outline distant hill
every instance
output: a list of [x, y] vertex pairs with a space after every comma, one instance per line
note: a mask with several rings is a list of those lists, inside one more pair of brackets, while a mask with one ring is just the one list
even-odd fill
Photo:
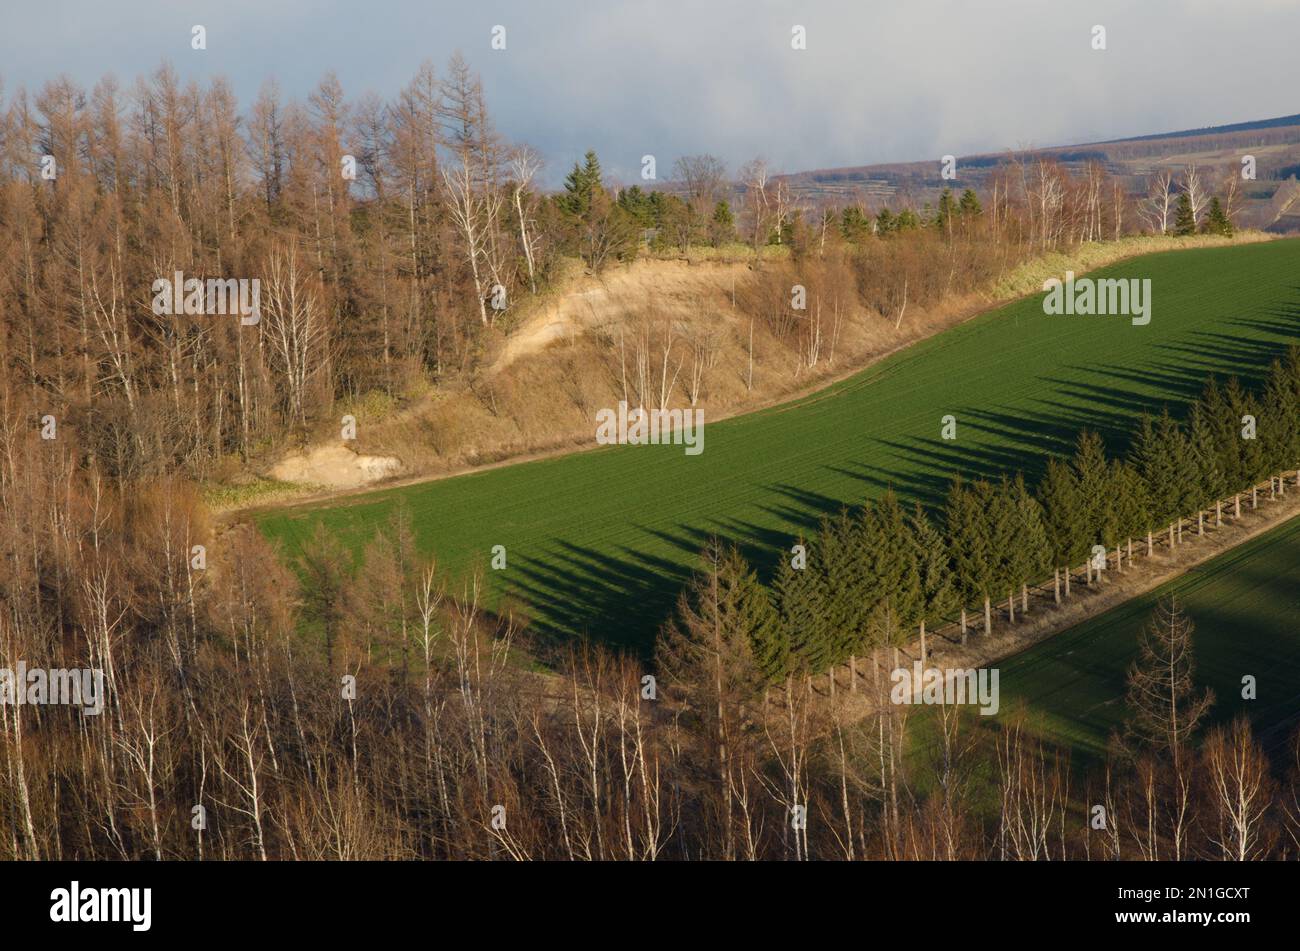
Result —
[[1243, 132], [1289, 126], [1300, 126], [1300, 114], [1282, 117], [1188, 130], [1144, 135], [1111, 140], [1099, 144], [1132, 142], [1173, 138], [1186, 138], [1227, 133]]
[[1075, 173], [1091, 162], [1099, 162], [1133, 194], [1144, 193], [1150, 176], [1166, 168], [1178, 173], [1190, 165], [1197, 165], [1217, 184], [1227, 175], [1240, 173], [1242, 155], [1251, 154], [1256, 158], [1256, 180], [1242, 183], [1241, 225], [1280, 231], [1300, 231], [1300, 220], [1291, 186], [1300, 171], [1300, 113], [1282, 117], [1103, 141], [957, 157], [957, 181], [945, 183], [940, 176], [939, 156], [926, 161], [810, 170], [783, 176], [797, 199], [809, 203], [855, 201], [870, 208], [932, 205], [945, 185], [985, 192], [992, 175], [1008, 162], [1049, 155]]

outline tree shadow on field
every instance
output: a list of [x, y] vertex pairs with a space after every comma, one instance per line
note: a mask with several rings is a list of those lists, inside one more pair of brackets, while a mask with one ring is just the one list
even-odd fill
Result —
[[[779, 559], [799, 537], [812, 538], [823, 519], [892, 489], [909, 508], [914, 501], [933, 513], [941, 508], [954, 475], [991, 481], [1022, 471], [1032, 488], [1042, 479], [1049, 458], [1070, 456], [1082, 428], [1099, 432], [1112, 458], [1122, 456], [1142, 411], [1157, 413], [1166, 405], [1175, 417], [1184, 417], [1189, 403], [1200, 395], [1210, 372], [1223, 379], [1232, 374], [1257, 390], [1270, 362], [1284, 353], [1286, 344], [1300, 339], [1300, 304], [1282, 303], [1259, 314], [1222, 320], [1215, 325], [1242, 330], [1198, 330], [1155, 345], [1146, 362], [1092, 366], [1055, 364], [1052, 372], [1035, 377], [1043, 395], [1028, 401], [1029, 407], [1004, 404], [956, 407], [959, 439], [951, 442], [935, 436], [873, 440], [867, 455], [822, 467], [863, 487], [853, 498], [840, 498], [786, 482], [765, 484], [754, 507], [769, 524], [721, 511], [699, 523], [665, 528], [631, 524], [639, 541], [606, 552], [560, 539], [529, 555], [513, 554], [506, 591], [534, 608], [533, 632], [541, 642], [555, 647], [588, 637], [648, 658], [657, 633], [699, 563], [698, 556], [712, 534], [736, 545], [763, 581], [769, 581]], [[666, 548], [669, 555], [645, 550]]]
[[[1138, 418], [1143, 411], [1158, 413], [1162, 406], [1182, 407], [1198, 396], [1202, 388], [1203, 377], [1189, 377], [1185, 371], [1169, 365], [1147, 365], [1139, 367], [1110, 366], [1086, 368], [1088, 375], [1099, 379], [1091, 386], [1085, 380], [1048, 377], [1041, 378], [1055, 386], [1057, 399], [1043, 399], [1043, 403], [1070, 420], [1099, 430], [1121, 428]], [[1097, 407], [1109, 406], [1115, 411], [1108, 422]], [[1100, 415], [1101, 425], [1091, 424], [1087, 421]], [[1068, 398], [1070, 402], [1059, 402], [1060, 397]], [[1085, 368], [1072, 367], [1077, 371], [1084, 372]]]
[[[1264, 309], [1259, 316], [1248, 318], [1235, 318], [1225, 321], [1226, 325], [1247, 327], [1257, 332], [1266, 331], [1283, 338], [1288, 343], [1295, 343], [1300, 336], [1300, 305], [1281, 305]], [[1296, 294], [1300, 294], [1299, 287]]]
[[508, 592], [524, 600], [532, 610], [531, 632], [540, 656], [552, 660], [557, 649], [586, 638], [648, 658], [660, 624], [667, 618], [678, 592], [689, 577], [689, 570], [674, 561], [622, 548], [620, 555], [561, 541], [536, 556], [515, 556]]
[[[1005, 442], [1026, 442], [1010, 428], [1002, 429], [989, 422], [980, 427], [984, 431], [999, 436], [1003, 444], [976, 444], [925, 437], [905, 442], [877, 439], [876, 444], [887, 448], [898, 463], [895, 467], [859, 462], [827, 467], [829, 471], [860, 481], [871, 487], [869, 496], [878, 497], [891, 489], [907, 507], [916, 502], [931, 511], [941, 508], [955, 473], [968, 480], [981, 479], [995, 481], [1005, 473], [1012, 474], [1023, 469], [1029, 457], [1023, 450]], [[963, 418], [975, 415], [969, 409], [961, 409], [957, 413], [959, 432]]]
[[[764, 503], [762, 509], [780, 518], [785, 522], [796, 526], [796, 533], [803, 532], [807, 537], [817, 532], [823, 520], [839, 513], [841, 509], [861, 501], [837, 498], [788, 483], [775, 483], [765, 487], [768, 492], [789, 500], [794, 504], [778, 505]], [[788, 534], [772, 540], [778, 546]]]
[[624, 545], [615, 553], [558, 540], [537, 555], [512, 554], [506, 593], [529, 604], [532, 615], [531, 634], [538, 657], [552, 661], [563, 646], [588, 637], [648, 659], [659, 629], [671, 616], [678, 596], [700, 565], [699, 555], [713, 535], [735, 546], [763, 581], [769, 581], [780, 555], [802, 531], [805, 537], [816, 531], [822, 516], [837, 512], [845, 502], [791, 486], [769, 486], [768, 490], [794, 499], [797, 505], [763, 507], [796, 528], [773, 527], [738, 518], [718, 517], [699, 527], [679, 523], [671, 530], [643, 525], [632, 526], [638, 534], [655, 539], [680, 554], [680, 558], [650, 554]]
[[1184, 374], [1191, 372], [1190, 380], [1202, 379], [1212, 373], [1221, 378], [1236, 375], [1243, 383], [1258, 384], [1264, 379], [1269, 363], [1285, 351], [1285, 342], [1241, 338], [1218, 332], [1193, 331], [1186, 342], [1173, 342], [1157, 344], [1158, 349], [1182, 358], [1184, 362], [1174, 365], [1181, 368]]

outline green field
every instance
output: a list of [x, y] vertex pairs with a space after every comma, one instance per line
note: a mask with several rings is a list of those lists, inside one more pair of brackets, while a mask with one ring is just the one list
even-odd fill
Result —
[[[412, 514], [421, 545], [454, 572], [488, 560], [492, 545], [507, 546], [508, 570], [487, 573], [496, 593], [510, 592], [532, 605], [535, 625], [543, 635], [586, 634], [643, 651], [669, 609], [706, 536], [714, 532], [738, 541], [764, 572], [796, 533], [812, 529], [821, 515], [893, 487], [903, 498], [937, 503], [954, 471], [987, 477], [1019, 468], [1036, 480], [1049, 455], [1067, 450], [1081, 427], [1097, 429], [1118, 451], [1136, 414], [1168, 402], [1173, 410], [1197, 393], [1207, 372], [1234, 373], [1253, 381], [1300, 331], [1300, 240], [1225, 248], [1189, 250], [1140, 257], [1096, 272], [1093, 276], [1151, 278], [1154, 305], [1150, 325], [1134, 326], [1124, 317], [1046, 317], [1039, 296], [998, 309], [908, 349], [823, 392], [779, 407], [705, 426], [704, 454], [688, 458], [680, 445], [614, 447], [260, 515], [259, 524], [292, 555], [321, 521], [356, 552], [401, 499]], [[957, 416], [957, 441], [940, 439], [941, 416]]]
[[[1120, 727], [1124, 716], [1125, 672], [1137, 653], [1137, 639], [1158, 597], [1176, 593], [1193, 621], [1198, 685], [1211, 687], [1218, 697], [1210, 719], [1221, 723], [1245, 711], [1259, 727], [1264, 745], [1275, 749], [1295, 727], [1300, 706], [1300, 520], [1299, 516], [1197, 568], [1158, 589], [1066, 631], [999, 664], [1002, 713], [1023, 706], [1045, 732], [1086, 754], [1102, 753], [1111, 731]], [[1242, 700], [1242, 676], [1256, 677], [1257, 700]]]

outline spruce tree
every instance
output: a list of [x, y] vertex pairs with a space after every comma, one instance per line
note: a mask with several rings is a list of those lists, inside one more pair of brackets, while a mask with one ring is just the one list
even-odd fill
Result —
[[710, 238], [714, 246], [717, 247], [735, 240], [735, 230], [734, 217], [728, 202], [724, 199], [717, 202], [709, 225]]
[[755, 658], [760, 668], [769, 679], [775, 680], [794, 672], [811, 671], [826, 660], [828, 639], [822, 593], [819, 586], [822, 576], [812, 563], [817, 553], [801, 539], [799, 544], [804, 544], [808, 562], [803, 569], [793, 568], [791, 554], [783, 552], [773, 579], [772, 598], [778, 617], [778, 634], [770, 639], [755, 641]]
[[950, 485], [946, 496], [943, 510], [945, 546], [948, 551], [953, 568], [954, 586], [960, 609], [973, 602], [976, 596], [970, 581], [971, 562], [981, 560], [981, 551], [987, 556], [987, 535], [980, 536], [981, 529], [976, 524], [965, 485], [960, 476], [956, 476]]
[[1122, 542], [1147, 533], [1155, 527], [1151, 517], [1145, 481], [1134, 466], [1126, 461], [1116, 461], [1112, 464], [1111, 485], [1115, 500], [1113, 508], [1118, 541]]
[[959, 211], [963, 218], [973, 218], [982, 214], [982, 209], [981, 204], [975, 192], [972, 189], [968, 188], [964, 190], [959, 203]]
[[1213, 429], [1202, 404], [1198, 402], [1192, 405], [1188, 421], [1188, 447], [1196, 473], [1192, 499], [1195, 509], [1203, 511], [1226, 492], [1226, 482], [1221, 467]]
[[1286, 388], [1291, 394], [1291, 408], [1300, 411], [1300, 344], [1290, 344], [1282, 363], [1282, 375], [1287, 384]]
[[575, 218], [583, 219], [590, 213], [597, 192], [603, 188], [601, 167], [595, 151], [588, 150], [585, 155], [584, 163], [580, 165], [576, 163], [564, 182], [564, 192], [555, 199], [562, 211]]
[[895, 494], [891, 490], [871, 508], [869, 517], [873, 523], [870, 538], [874, 545], [870, 560], [877, 604], [885, 602], [897, 628], [885, 632], [889, 645], [901, 643], [911, 636], [913, 626], [919, 621], [923, 607], [922, 589], [917, 555], [909, 521]]
[[1218, 196], [1213, 196], [1203, 229], [1205, 233], [1226, 236], [1232, 236], [1234, 230], [1231, 222], [1224, 210]]
[[987, 609], [988, 599], [992, 596], [995, 580], [995, 571], [992, 526], [981, 507], [992, 492], [987, 484], [968, 486], [958, 476], [950, 486], [946, 508], [946, 531], [949, 549], [952, 555], [959, 594], [964, 604], [979, 603]]
[[1143, 481], [1150, 516], [1154, 527], [1162, 527], [1178, 515], [1178, 494], [1174, 461], [1167, 440], [1171, 422], [1166, 408], [1158, 419], [1144, 412], [1130, 444], [1128, 460]]
[[807, 546], [807, 565], [801, 569], [793, 568], [786, 556], [778, 567], [772, 587], [784, 634], [789, 643], [787, 673], [814, 673], [827, 668], [833, 662], [833, 640], [841, 635], [828, 602], [827, 573], [822, 561], [824, 554], [818, 543], [811, 539]]
[[1043, 523], [1046, 534], [1051, 567], [1063, 569], [1068, 573], [1071, 566], [1084, 558], [1088, 549], [1085, 528], [1085, 513], [1074, 470], [1064, 461], [1049, 459], [1045, 475], [1038, 488], [1037, 497], [1043, 512]]
[[1013, 530], [1011, 542], [1010, 574], [1015, 584], [1019, 586], [1022, 593], [1021, 611], [1027, 610], [1027, 585], [1035, 581], [1050, 568], [1050, 549], [1041, 505], [1027, 489], [1023, 475], [1018, 472], [1009, 485], [1009, 497], [1013, 515]]
[[918, 621], [922, 621], [932, 630], [957, 609], [958, 600], [953, 578], [950, 555], [942, 533], [935, 526], [918, 503], [910, 517], [910, 540], [914, 548], [921, 594], [921, 604]]
[[1027, 489], [1023, 474], [1017, 473], [1011, 484], [1011, 497], [1015, 513], [1015, 540], [1018, 553], [1015, 565], [1015, 574], [1021, 582], [1034, 582], [1051, 567], [1051, 547], [1049, 543], [1043, 508], [1038, 501]]
[[945, 187], [940, 196], [933, 223], [939, 229], [949, 231], [953, 217], [957, 210], [957, 204], [953, 197], [951, 190]]
[[[1261, 479], [1275, 474], [1278, 470], [1270, 465], [1264, 445], [1260, 440], [1257, 433], [1257, 438], [1253, 440], [1240, 439], [1242, 475], [1246, 478], [1243, 487], [1258, 483]], [[1253, 393], [1245, 392], [1237, 408], [1241, 411], [1237, 418], [1248, 415], [1254, 417], [1257, 422], [1264, 416], [1264, 412], [1258, 399]], [[1293, 427], [1296, 416], [1291, 418]]]
[[727, 547], [715, 537], [709, 541], [701, 556], [703, 564], [679, 598], [676, 614], [665, 626], [656, 649], [656, 664], [673, 687], [696, 700], [695, 708], [706, 715], [727, 701], [743, 702], [754, 697], [762, 685], [763, 674], [756, 661], [754, 650], [756, 644], [770, 645], [779, 635], [779, 619], [766, 590], [735, 547]]
[[1158, 437], [1171, 463], [1170, 486], [1169, 490], [1172, 501], [1171, 520], [1180, 520], [1197, 507], [1200, 491], [1200, 477], [1191, 453], [1185, 428], [1165, 410], [1158, 421]]
[[[1288, 373], [1282, 361], [1273, 360], [1260, 402], [1257, 420], [1259, 442], [1264, 465], [1272, 472], [1300, 468], [1300, 400], [1292, 389]], [[1239, 429], [1233, 434], [1240, 437]]]
[[[1240, 442], [1240, 419], [1234, 419], [1234, 403], [1219, 385], [1216, 376], [1210, 375], [1199, 401], [1204, 424], [1209, 428], [1218, 467], [1223, 479], [1223, 491], [1236, 490], [1244, 481]], [[1235, 377], [1228, 381], [1229, 394], [1240, 387]]]
[[885, 544], [871, 503], [865, 503], [850, 516], [844, 512], [839, 523], [840, 553], [831, 596], [841, 603], [841, 612], [847, 619], [840, 632], [834, 649], [837, 662], [855, 654], [862, 654], [877, 644], [871, 621], [876, 604], [881, 598], [881, 580], [878, 572], [880, 552]]
[[870, 236], [872, 228], [871, 222], [860, 207], [855, 205], [851, 205], [843, 209], [840, 218], [840, 231], [845, 240], [855, 244], [860, 243]]
[[862, 597], [863, 591], [869, 591], [870, 578], [859, 521], [843, 509], [837, 516], [823, 520], [816, 542], [811, 548], [807, 572], [815, 573], [815, 587], [819, 590], [823, 616], [822, 636], [795, 645], [800, 654], [807, 657], [811, 669], [816, 672], [836, 663], [850, 652], [849, 648], [865, 638], [866, 622], [870, 606]]
[[997, 486], [982, 481], [973, 485], [984, 518], [987, 523], [993, 557], [991, 576], [987, 593], [1000, 601], [1014, 597], [1015, 591], [1024, 579], [1024, 575], [1020, 574], [1021, 567], [1020, 541], [1017, 536], [1018, 520], [1013, 484], [1004, 476]]
[[1196, 235], [1197, 224], [1189, 195], [1184, 191], [1179, 196], [1176, 207], [1175, 221], [1173, 233], [1178, 236]]
[[639, 185], [634, 185], [619, 192], [617, 204], [635, 223], [639, 229], [651, 229], [657, 226], [656, 210], [657, 206], [653, 196], [659, 193], [647, 193], [641, 189]]
[[1111, 520], [1109, 511], [1110, 499], [1108, 488], [1109, 465], [1101, 438], [1096, 432], [1084, 430], [1079, 433], [1075, 455], [1072, 464], [1077, 482], [1082, 514], [1082, 528], [1089, 545], [1102, 541]]
[[893, 230], [900, 232], [915, 230], [922, 226], [922, 221], [913, 210], [906, 208], [898, 213], [893, 223]]
[[1277, 379], [1271, 389], [1272, 395], [1268, 411], [1276, 415], [1282, 431], [1281, 439], [1281, 469], [1300, 468], [1300, 345], [1291, 344], [1276, 373]]

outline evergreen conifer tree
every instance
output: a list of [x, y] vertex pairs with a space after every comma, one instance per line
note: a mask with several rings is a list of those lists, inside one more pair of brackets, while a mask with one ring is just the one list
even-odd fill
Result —
[[1197, 224], [1189, 195], [1184, 191], [1179, 196], [1176, 207], [1175, 220], [1173, 232], [1176, 236], [1194, 235], [1197, 231]]
[[[1216, 459], [1222, 478], [1223, 492], [1234, 490], [1244, 482], [1240, 442], [1240, 419], [1234, 420], [1234, 406], [1218, 383], [1217, 378], [1212, 375], [1207, 382], [1199, 401], [1203, 422], [1209, 429]], [[1239, 385], [1233, 377], [1228, 383], [1229, 393]]]
[[587, 150], [583, 164], [576, 163], [564, 182], [564, 192], [555, 199], [562, 211], [575, 218], [585, 218], [592, 208], [596, 193], [603, 188], [601, 167], [596, 152]]
[[1226, 492], [1226, 483], [1221, 466], [1212, 425], [1205, 412], [1203, 404], [1197, 402], [1192, 405], [1188, 421], [1188, 446], [1196, 472], [1193, 500], [1196, 510], [1205, 509]]
[[[1015, 592], [1024, 579], [1020, 573], [1021, 565], [1020, 545], [1017, 537], [1018, 519], [1012, 483], [1004, 476], [996, 486], [985, 482], [976, 482], [973, 487], [977, 495], [984, 518], [987, 522], [993, 556], [992, 575], [988, 592], [1000, 601], [1004, 599], [1013, 600]], [[1009, 604], [1009, 613], [1014, 617], [1014, 608]]]
[[1166, 408], [1158, 419], [1144, 412], [1129, 449], [1128, 460], [1143, 481], [1153, 526], [1161, 527], [1177, 517], [1179, 497], [1175, 481], [1175, 465], [1171, 453], [1172, 447], [1166, 443], [1172, 423]]
[[1068, 577], [1071, 566], [1082, 560], [1088, 549], [1084, 508], [1073, 469], [1067, 463], [1053, 458], [1049, 459], [1045, 475], [1038, 488], [1037, 497], [1043, 511], [1043, 521], [1052, 568], [1066, 571], [1068, 590]]
[[957, 203], [954, 199], [950, 189], [944, 188], [940, 196], [933, 223], [938, 228], [945, 231], [950, 231], [953, 217], [957, 210]]
[[1213, 196], [1203, 229], [1205, 233], [1226, 236], [1231, 236], [1234, 230], [1231, 222], [1224, 210], [1218, 196]]
[[1027, 610], [1027, 585], [1038, 580], [1050, 567], [1050, 549], [1041, 505], [1027, 489], [1023, 475], [1018, 472], [1009, 485], [1009, 495], [1013, 513], [1012, 550], [1010, 564], [1010, 572], [1014, 583], [1020, 586], [1022, 593], [1021, 611]]
[[964, 190], [959, 203], [959, 211], [963, 218], [973, 218], [982, 214], [982, 209], [981, 204], [975, 192], [972, 189], [968, 188]]
[[896, 625], [895, 629], [884, 631], [889, 645], [900, 643], [911, 635], [913, 626], [919, 619], [923, 608], [922, 588], [916, 549], [907, 516], [892, 489], [871, 508], [869, 517], [872, 523], [869, 539], [874, 544], [870, 570], [875, 583], [875, 601], [888, 603], [890, 617]]
[[918, 503], [910, 517], [910, 539], [914, 548], [921, 593], [921, 606], [918, 620], [932, 630], [957, 609], [958, 601], [953, 579], [951, 561], [943, 534], [935, 526]]
[[[1282, 360], [1273, 360], [1260, 401], [1257, 426], [1263, 465], [1271, 472], [1300, 468], [1300, 407]], [[1240, 429], [1233, 433], [1240, 438]]]
[[988, 601], [994, 591], [995, 573], [992, 524], [986, 517], [982, 507], [991, 493], [988, 484], [967, 486], [958, 476], [950, 486], [946, 508], [946, 531], [949, 549], [952, 555], [959, 594], [964, 604], [978, 602], [984, 605], [986, 620], [988, 616]]
[[1076, 451], [1072, 464], [1077, 482], [1082, 516], [1082, 530], [1090, 546], [1101, 541], [1110, 523], [1108, 508], [1110, 504], [1108, 488], [1109, 465], [1101, 438], [1095, 431], [1083, 430], [1078, 437]]
[[1113, 509], [1115, 518], [1116, 542], [1127, 541], [1153, 530], [1145, 481], [1134, 466], [1127, 461], [1113, 461], [1110, 482], [1115, 499]]
[[770, 644], [778, 635], [779, 620], [765, 588], [737, 550], [711, 538], [702, 554], [703, 565], [679, 598], [676, 614], [667, 624], [656, 648], [656, 664], [673, 686], [696, 699], [699, 709], [708, 712], [732, 698], [741, 701], [755, 696], [764, 678], [755, 660], [754, 644]]

